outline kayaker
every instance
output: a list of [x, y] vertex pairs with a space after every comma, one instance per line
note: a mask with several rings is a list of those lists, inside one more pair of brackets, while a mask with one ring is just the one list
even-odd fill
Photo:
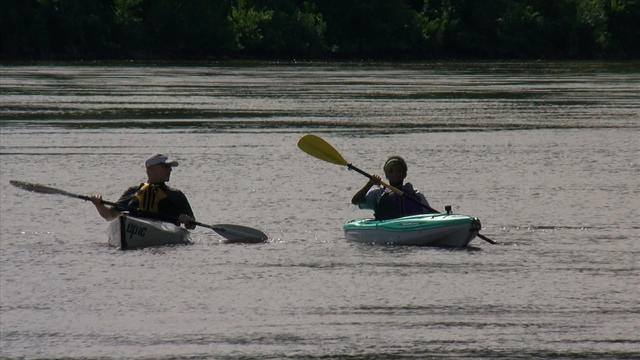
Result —
[[[390, 185], [404, 192], [404, 196], [399, 195], [387, 188], [381, 185], [381, 177], [374, 174], [371, 178], [352, 198], [352, 204], [357, 205], [362, 209], [369, 209], [374, 210], [376, 220], [384, 220], [397, 218], [405, 216], [427, 213], [438, 213], [436, 209], [431, 208], [424, 195], [413, 189], [412, 183], [404, 183], [407, 173], [407, 166], [405, 160], [399, 156], [392, 156], [388, 158], [383, 167], [385, 175], [388, 180]], [[415, 200], [407, 198], [410, 197]]]
[[195, 228], [195, 217], [186, 196], [179, 190], [170, 187], [165, 184], [170, 178], [173, 167], [178, 166], [178, 161], [170, 160], [164, 154], [156, 154], [144, 161], [148, 178], [147, 182], [142, 184], [133, 186], [127, 189], [116, 203], [121, 206], [108, 207], [102, 201], [102, 196], [98, 194], [91, 196], [91, 200], [102, 217], [108, 221], [112, 220], [120, 215], [121, 210], [128, 210], [140, 216], [163, 219], [169, 219], [177, 225], [184, 224], [186, 228], [191, 229]]

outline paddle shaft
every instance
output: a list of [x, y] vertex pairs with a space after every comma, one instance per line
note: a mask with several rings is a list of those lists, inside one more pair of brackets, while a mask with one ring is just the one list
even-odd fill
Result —
[[195, 225], [211, 229], [215, 231], [225, 231], [227, 230], [223, 227], [218, 226], [214, 225], [210, 225], [202, 223], [195, 221], [190, 222]]
[[[103, 200], [101, 200], [101, 203], [111, 206], [115, 207], [120, 210], [121, 209], [127, 211], [138, 211], [136, 210], [131, 208], [114, 202]], [[78, 195], [77, 197], [84, 200], [88, 201], [92, 201], [92, 199], [88, 196], [82, 195]]]
[[[176, 224], [179, 224], [181, 222], [176, 218], [166, 216], [156, 213], [141, 210], [125, 205], [101, 199], [101, 203], [107, 205], [112, 206], [121, 211], [128, 211], [131, 215], [144, 217], [145, 218], [155, 219]], [[92, 201], [91, 197], [84, 195], [75, 194], [67, 193], [70, 195], [77, 198], [88, 201]], [[209, 227], [213, 229], [213, 227], [209, 226], [204, 226], [207, 224], [203, 224], [193, 221], [192, 220], [192, 224], [201, 226], [205, 227]]]
[[[101, 203], [107, 205], [112, 206], [121, 211], [127, 211], [134, 215], [138, 215], [143, 217], [156, 219], [168, 222], [174, 223], [178, 222], [178, 219], [160, 215], [161, 214], [152, 213], [133, 208], [126, 205], [113, 202], [101, 199]], [[45, 191], [37, 191], [39, 190], [37, 186], [34, 186], [27, 190], [44, 193], [50, 193], [64, 195], [69, 197], [76, 198], [92, 202], [92, 197], [85, 195], [71, 193], [63, 190], [42, 186]]]
[[[433, 213], [439, 213], [438, 211], [423, 203], [417, 199], [412, 196], [410, 196], [403, 191], [391, 185], [381, 181], [381, 185], [385, 186], [397, 194], [404, 197], [417, 204], [421, 206], [427, 210]], [[369, 178], [369, 179], [373, 179], [373, 176], [349, 163], [347, 165], [348, 169], [353, 170]]]

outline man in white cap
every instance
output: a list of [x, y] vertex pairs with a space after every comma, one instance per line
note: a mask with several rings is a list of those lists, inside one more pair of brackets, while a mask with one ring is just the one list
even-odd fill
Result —
[[173, 167], [178, 166], [178, 162], [162, 154], [155, 154], [145, 161], [145, 165], [148, 179], [146, 183], [130, 187], [123, 194], [117, 202], [117, 206], [111, 207], [105, 206], [100, 195], [93, 195], [91, 199], [100, 215], [109, 222], [119, 216], [122, 209], [147, 217], [154, 217], [174, 222], [178, 225], [183, 224], [189, 229], [195, 228], [193, 212], [185, 195], [179, 190], [167, 186], [165, 182], [169, 181], [171, 173]]

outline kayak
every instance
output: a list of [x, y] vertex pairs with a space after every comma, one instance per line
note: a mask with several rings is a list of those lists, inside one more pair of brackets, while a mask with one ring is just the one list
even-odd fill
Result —
[[387, 220], [360, 219], [347, 222], [344, 226], [344, 231], [347, 239], [355, 242], [383, 245], [398, 245], [431, 246], [455, 248], [465, 248], [478, 233], [481, 228], [481, 224], [478, 218], [464, 215], [444, 214], [422, 214]]
[[189, 231], [172, 223], [130, 216], [130, 215], [123, 214], [111, 222], [108, 227], [108, 241], [109, 245], [125, 250], [145, 248], [144, 247], [184, 244], [190, 244], [190, 235]]

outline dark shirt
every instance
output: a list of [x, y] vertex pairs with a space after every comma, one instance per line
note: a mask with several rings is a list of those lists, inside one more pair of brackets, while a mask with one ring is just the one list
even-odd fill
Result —
[[[375, 213], [374, 213], [376, 220], [387, 220], [412, 215], [424, 214], [423, 206], [419, 205], [420, 200], [418, 200], [417, 193], [414, 191], [409, 191], [403, 186], [402, 191], [404, 192], [404, 196], [399, 195], [389, 189], [386, 189], [379, 198], [377, 203], [374, 209]], [[411, 201], [405, 197], [411, 197], [417, 200], [417, 202]], [[422, 195], [423, 203], [428, 206], [426, 199]]]
[[133, 186], [126, 190], [116, 203], [122, 207], [121, 210], [129, 210], [135, 215], [170, 220], [178, 224], [177, 219], [180, 214], [186, 214], [193, 218], [195, 218], [189, 203], [185, 195], [179, 190], [171, 188], [164, 183], [158, 184], [150, 184], [145, 183], [135, 186]]
[[[387, 220], [412, 215], [435, 212], [430, 206], [423, 194], [405, 184], [399, 189], [404, 192], [405, 196], [398, 195], [389, 189], [381, 186], [372, 186], [365, 195], [365, 202], [358, 204], [361, 209], [370, 209], [374, 210], [374, 215], [376, 220]], [[406, 198], [411, 197], [414, 201]]]

